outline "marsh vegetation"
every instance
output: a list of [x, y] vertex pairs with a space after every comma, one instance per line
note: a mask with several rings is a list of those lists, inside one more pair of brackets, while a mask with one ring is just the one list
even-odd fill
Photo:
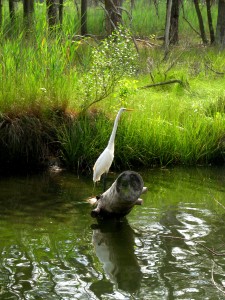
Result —
[[[13, 29], [6, 14], [1, 28], [0, 73], [0, 156], [1, 170], [20, 168], [29, 169], [44, 167], [56, 160], [70, 169], [87, 172], [91, 171], [94, 161], [105, 146], [111, 131], [115, 115], [120, 107], [129, 107], [134, 109], [133, 113], [122, 118], [117, 132], [114, 168], [160, 166], [175, 164], [194, 165], [198, 164], [223, 163], [225, 152], [225, 99], [224, 86], [225, 52], [218, 47], [203, 45], [199, 37], [185, 21], [180, 22], [180, 40], [178, 45], [172, 46], [167, 54], [159, 37], [163, 35], [164, 17], [158, 18], [153, 10], [143, 9], [143, 0], [133, 8], [133, 20], [131, 29], [121, 27], [106, 39], [102, 39], [104, 31], [103, 25], [104, 11], [90, 7], [88, 13], [88, 28], [90, 33], [97, 35], [102, 38], [82, 37], [75, 34], [79, 31], [79, 24], [74, 18], [71, 2], [65, 3], [66, 13], [64, 17], [63, 30], [54, 36], [47, 31], [45, 15], [46, 6], [40, 3], [36, 3], [35, 12], [37, 21], [29, 32], [23, 29], [24, 23], [19, 17], [22, 4], [18, 3], [18, 16], [15, 20]], [[191, 3], [187, 1], [185, 5], [186, 17], [194, 27], [198, 21]], [[152, 87], [148, 86], [163, 82], [176, 79], [177, 83]], [[165, 16], [165, 6], [158, 6], [160, 16]], [[216, 8], [212, 7], [212, 15], [216, 21]]]

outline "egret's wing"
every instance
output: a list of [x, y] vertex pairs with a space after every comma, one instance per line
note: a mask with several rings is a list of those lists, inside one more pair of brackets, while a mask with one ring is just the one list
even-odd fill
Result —
[[114, 157], [113, 152], [106, 148], [101, 154], [97, 160], [93, 168], [93, 181], [95, 182], [100, 180], [102, 174], [108, 172], [111, 165]]

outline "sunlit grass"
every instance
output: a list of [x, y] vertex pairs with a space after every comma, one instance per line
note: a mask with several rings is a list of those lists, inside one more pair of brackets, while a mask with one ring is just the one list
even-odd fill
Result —
[[[78, 39], [80, 28], [78, 13], [69, 1], [65, 6], [63, 29], [57, 37], [49, 36], [46, 21], [46, 7], [42, 4], [37, 4], [35, 25], [30, 34], [25, 31], [20, 13], [22, 4], [18, 4], [17, 17], [14, 30], [10, 30], [9, 21], [5, 18], [1, 37], [0, 60], [0, 141], [2, 161], [15, 158], [17, 154], [28, 163], [32, 160], [40, 162], [46, 160], [48, 156], [53, 154], [59, 157], [68, 168], [90, 171], [95, 160], [105, 147], [111, 132], [115, 115], [121, 106], [135, 108], [134, 112], [124, 114], [120, 122], [116, 138], [116, 149], [113, 167], [118, 168], [135, 166], [139, 167], [146, 166], [177, 164], [193, 165], [198, 164], [206, 164], [217, 161], [223, 162], [225, 155], [225, 98], [224, 85], [225, 54], [214, 48], [209, 48], [200, 46], [196, 48], [190, 47], [190, 41], [184, 40], [179, 46], [172, 48], [166, 59], [163, 49], [157, 41], [158, 46], [151, 47], [138, 43], [139, 53], [138, 69], [135, 76], [129, 77], [124, 76], [113, 86], [112, 93], [93, 106], [84, 114], [80, 115], [83, 102], [92, 103], [93, 98], [84, 99], [84, 90], [88, 91], [86, 77], [93, 64], [92, 51], [97, 44], [93, 38]], [[140, 0], [133, 11], [132, 34], [139, 36], [148, 36], [153, 40], [163, 32], [165, 8], [159, 5], [159, 18], [155, 17], [155, 9], [143, 10], [143, 4]], [[104, 36], [103, 10], [90, 8], [88, 12], [88, 28], [90, 33]], [[144, 89], [138, 89], [148, 84], [166, 81], [176, 79], [183, 83]], [[190, 29], [185, 22], [181, 22], [181, 36], [190, 36]], [[196, 25], [196, 21], [192, 4], [186, 12], [186, 16]], [[193, 39], [199, 45], [200, 40], [196, 35]], [[109, 60], [105, 57], [102, 66]], [[48, 133], [42, 135], [43, 130]], [[118, 69], [115, 63], [114, 70]], [[93, 94], [98, 92], [94, 89]]]

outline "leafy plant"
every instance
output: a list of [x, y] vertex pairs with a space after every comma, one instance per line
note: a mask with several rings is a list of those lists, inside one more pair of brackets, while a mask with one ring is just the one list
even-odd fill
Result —
[[136, 71], [137, 61], [137, 55], [132, 38], [128, 30], [120, 28], [107, 38], [108, 39], [103, 40], [99, 46], [94, 48], [92, 54], [92, 62], [89, 71], [85, 74], [81, 80], [81, 85], [83, 88], [83, 110], [85, 110], [95, 103], [99, 102], [113, 92], [118, 85], [122, 78], [134, 75]]

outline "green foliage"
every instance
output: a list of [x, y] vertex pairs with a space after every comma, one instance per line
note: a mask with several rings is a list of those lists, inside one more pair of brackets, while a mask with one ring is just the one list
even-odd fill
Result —
[[61, 145], [61, 159], [69, 169], [76, 170], [87, 170], [91, 171], [94, 161], [95, 157], [99, 155], [100, 151], [104, 149], [107, 142], [108, 135], [110, 134], [111, 125], [105, 115], [100, 111], [91, 111], [90, 113], [82, 114], [75, 117], [70, 118], [69, 121], [63, 124], [58, 129], [58, 139]]
[[24, 111], [37, 107], [39, 109], [45, 109], [49, 107], [53, 107], [66, 106], [68, 101], [74, 94], [74, 90], [78, 81], [77, 78], [76, 62], [75, 53], [80, 44], [69, 40], [63, 42], [61, 38], [52, 40], [45, 37], [35, 36], [31, 39], [26, 40], [22, 34], [15, 40], [5, 40], [0, 50], [0, 66], [1, 64], [0, 77], [1, 88], [0, 97], [0, 110], [4, 112], [9, 110]]
[[122, 78], [131, 76], [135, 74], [137, 65], [137, 53], [132, 39], [130, 33], [122, 28], [118, 28], [113, 34], [106, 39], [102, 41], [100, 45], [94, 48], [92, 52], [92, 59], [91, 63], [90, 68], [84, 75], [81, 80], [81, 85], [83, 88], [84, 97], [84, 101], [82, 104], [85, 110], [93, 104], [105, 98], [112, 93], [119, 84]]
[[115, 164], [117, 168], [125, 165], [134, 166], [152, 166], [157, 165], [164, 166], [170, 164], [183, 164], [187, 165], [206, 164], [213, 162], [223, 160], [224, 146], [222, 145], [225, 133], [225, 124], [224, 113], [218, 113], [213, 117], [208, 117], [205, 113], [197, 112], [193, 107], [193, 103], [183, 99], [184, 103], [175, 100], [168, 97], [166, 100], [152, 97], [150, 106], [145, 104], [144, 108], [136, 108], [131, 117], [124, 123], [120, 126], [116, 140], [116, 149]]
[[[187, 37], [165, 57], [157, 38], [162, 33], [160, 28], [164, 28], [164, 20], [165, 6], [160, 3], [159, 8], [160, 18], [149, 18], [149, 12], [154, 15], [154, 10], [143, 10], [143, 1], [138, 1], [133, 14], [133, 33], [148, 36], [147, 43], [137, 41], [138, 55], [130, 32], [121, 28], [111, 36], [97, 42], [92, 38], [81, 38], [73, 35], [79, 32], [79, 25], [68, 2], [64, 5], [65, 13], [63, 29], [56, 37], [49, 36], [46, 27], [46, 6], [38, 3], [36, 14], [38, 20], [29, 35], [22, 25], [22, 18], [16, 18], [14, 26], [10, 31], [10, 21], [5, 18], [0, 37], [0, 150], [1, 163], [21, 161], [23, 165], [41, 164], [50, 156], [59, 156], [68, 168], [79, 170], [91, 171], [95, 160], [105, 147], [111, 132], [115, 115], [120, 107], [128, 107], [136, 109], [130, 115], [124, 114], [120, 122], [116, 138], [115, 158], [113, 167], [118, 168], [174, 164], [204, 164], [217, 161], [223, 162], [225, 155], [225, 115], [224, 78], [225, 58], [224, 53], [212, 48], [198, 47], [194, 49], [189, 47], [190, 39], [199, 42], [193, 35], [187, 25], [181, 24], [181, 30]], [[163, 86], [142, 90], [138, 87], [171, 79], [178, 79], [184, 83]], [[93, 13], [88, 20], [89, 32], [105, 32], [94, 17], [94, 10], [90, 7], [89, 13]], [[191, 2], [185, 1], [187, 16], [195, 24]], [[98, 20], [103, 19], [103, 13], [98, 11]], [[125, 23], [129, 21], [124, 17]], [[22, 7], [20, 2], [17, 7]]]

